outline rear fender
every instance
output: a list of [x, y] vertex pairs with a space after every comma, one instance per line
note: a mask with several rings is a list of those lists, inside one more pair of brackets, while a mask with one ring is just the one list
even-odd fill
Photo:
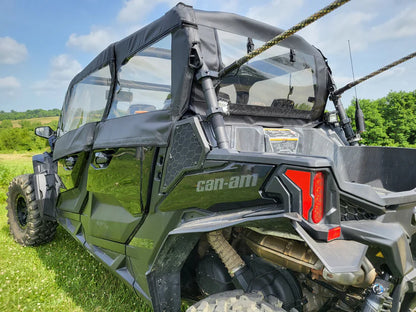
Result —
[[303, 221], [299, 214], [286, 212], [278, 206], [273, 205], [227, 212], [220, 212], [214, 213], [198, 209], [187, 211], [182, 218], [183, 222], [169, 233], [156, 258], [147, 274], [149, 289], [155, 311], [162, 311], [171, 309], [176, 306], [179, 311], [181, 293], [180, 276], [181, 270], [188, 257], [200, 238], [204, 233], [236, 226], [269, 228], [292, 235], [300, 236], [315, 254], [330, 273], [341, 276], [360, 271], [363, 264], [368, 247], [364, 244], [356, 241], [336, 240], [328, 242], [315, 240], [301, 225]]
[[181, 311], [181, 283], [180, 278], [181, 270], [190, 253], [199, 240], [201, 233], [189, 233], [187, 234], [169, 235], [166, 239], [157, 256], [151, 268], [146, 274], [153, 308], [155, 312], [168, 311]]
[[277, 217], [282, 217], [282, 210], [277, 209], [276, 206], [270, 207], [258, 207], [231, 212], [222, 213], [214, 213], [199, 209], [189, 209], [182, 217], [183, 222], [169, 233], [158, 253], [150, 269], [146, 274], [154, 311], [180, 311], [181, 305], [181, 285], [180, 276], [183, 265], [187, 259], [203, 233], [233, 226], [241, 225]]
[[265, 206], [225, 213], [218, 213], [203, 218], [199, 218], [183, 223], [169, 234], [188, 234], [198, 232], [209, 232], [234, 226], [247, 226], [259, 227], [266, 229], [269, 227], [276, 230], [278, 228], [283, 232], [287, 232], [291, 234], [298, 234], [321, 261], [330, 273], [342, 273], [355, 272], [359, 271], [363, 262], [368, 246], [362, 243], [352, 240], [335, 240], [328, 242], [315, 240], [301, 225], [305, 223], [298, 213], [285, 213], [281, 209], [279, 213], [279, 206], [269, 207]]
[[[280, 206], [273, 205], [227, 212], [220, 212], [214, 213], [198, 209], [188, 210], [182, 217], [183, 222], [170, 232], [158, 253], [152, 266], [146, 274], [153, 305], [154, 311], [175, 310], [180, 310], [180, 300], [181, 294], [180, 273], [185, 262], [201, 237], [205, 233], [235, 226], [271, 228], [293, 235], [301, 236], [322, 262], [334, 273], [351, 272], [359, 271], [368, 246], [355, 242], [349, 242], [341, 240], [330, 242], [316, 242], [298, 223], [303, 221], [298, 213], [286, 213]], [[345, 252], [349, 254], [348, 261], [335, 256], [342, 253], [345, 257]]]

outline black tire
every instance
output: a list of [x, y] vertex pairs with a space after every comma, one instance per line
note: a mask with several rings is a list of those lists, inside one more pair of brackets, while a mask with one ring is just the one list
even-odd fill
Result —
[[415, 312], [416, 310], [416, 294], [414, 293], [410, 294], [407, 294], [404, 299], [402, 303], [400, 311], [403, 312]]
[[268, 303], [260, 292], [256, 293], [244, 293], [243, 290], [234, 290], [220, 293], [209, 296], [198, 302], [187, 309], [186, 312], [223, 312], [227, 311], [256, 312], [285, 312], [285, 310], [279, 307], [277, 298], [275, 304]]
[[10, 231], [16, 242], [24, 246], [36, 246], [51, 241], [55, 235], [57, 226], [57, 222], [43, 219], [41, 215], [35, 199], [35, 195], [33, 185], [33, 174], [26, 174], [14, 178], [10, 184], [7, 195], [7, 214]]

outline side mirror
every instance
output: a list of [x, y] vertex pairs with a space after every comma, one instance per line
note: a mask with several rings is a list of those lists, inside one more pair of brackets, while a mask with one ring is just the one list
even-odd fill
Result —
[[37, 127], [35, 130], [35, 134], [40, 137], [48, 139], [54, 135], [54, 131], [48, 126], [43, 126], [41, 127]]

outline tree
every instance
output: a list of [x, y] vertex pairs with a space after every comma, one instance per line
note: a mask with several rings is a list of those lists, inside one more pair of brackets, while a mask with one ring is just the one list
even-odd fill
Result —
[[[364, 114], [366, 121], [366, 131], [362, 135], [363, 140], [360, 142], [365, 145], [388, 146], [411, 147], [416, 147], [416, 91], [407, 92], [390, 92], [387, 96], [377, 100], [360, 100], [359, 102]], [[355, 127], [354, 114], [355, 116], [355, 102], [347, 108], [347, 114], [353, 121]]]
[[12, 120], [5, 120], [0, 123], [0, 128], [12, 128], [13, 126], [12, 122], [10, 121]]
[[61, 110], [57, 109], [46, 110], [40, 109], [36, 109], [34, 110], [28, 110], [25, 112], [17, 112], [13, 110], [9, 112], [0, 111], [0, 121], [3, 120], [10, 120], [27, 119], [39, 117], [46, 117], [59, 116]]
[[391, 138], [400, 146], [407, 147], [416, 146], [416, 91], [412, 92], [391, 92], [386, 96], [385, 117], [387, 125], [387, 135]]

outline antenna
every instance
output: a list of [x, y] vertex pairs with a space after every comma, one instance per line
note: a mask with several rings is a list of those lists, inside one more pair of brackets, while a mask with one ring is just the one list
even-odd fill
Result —
[[[358, 133], [363, 133], [365, 130], [365, 126], [364, 115], [359, 104], [357, 93], [356, 85], [354, 85], [355, 95], [355, 117], [356, 129]], [[348, 42], [350, 61], [353, 79], [353, 83], [355, 83], [355, 78], [351, 51], [350, 40], [348, 40]]]
[[[355, 82], [355, 78], [353, 64], [352, 55], [351, 51], [350, 40], [348, 40], [349, 53], [351, 68], [352, 72], [353, 82]], [[355, 93], [355, 97], [357, 100], [358, 96], [357, 98], [357, 93], [356, 86], [354, 86]]]

